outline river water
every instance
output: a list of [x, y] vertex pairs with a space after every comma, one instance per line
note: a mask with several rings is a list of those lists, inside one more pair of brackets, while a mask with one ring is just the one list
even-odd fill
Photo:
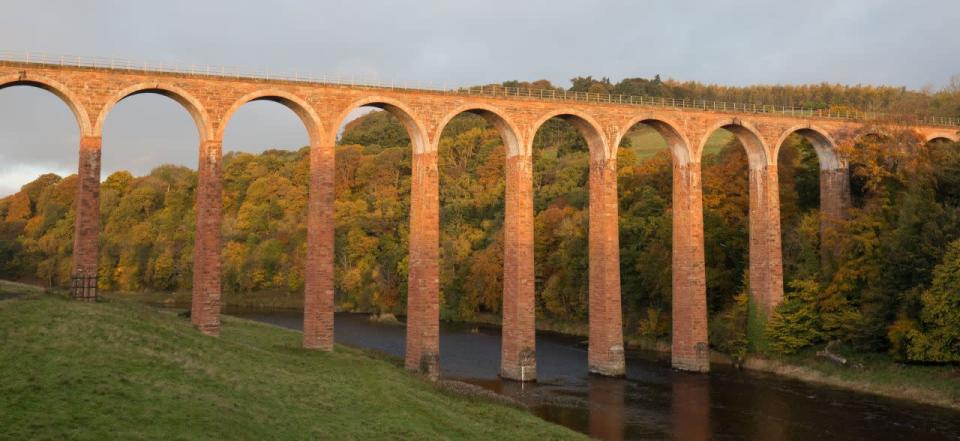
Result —
[[[737, 370], [731, 367], [714, 365], [709, 375], [685, 373], [670, 369], [669, 355], [627, 351], [627, 376], [621, 380], [588, 375], [586, 347], [581, 339], [547, 333], [538, 333], [536, 347], [538, 380], [534, 385], [499, 380], [500, 333], [498, 328], [469, 325], [445, 324], [441, 327], [440, 367], [443, 377], [475, 384], [521, 401], [540, 417], [601, 439], [750, 440], [960, 440], [960, 412], [898, 400], [813, 385], [768, 374]], [[379, 351], [399, 357], [403, 357], [405, 329], [402, 325], [371, 322], [365, 314], [336, 314], [336, 342]], [[302, 330], [302, 312], [256, 312], [228, 311], [228, 314], [298, 330]]]

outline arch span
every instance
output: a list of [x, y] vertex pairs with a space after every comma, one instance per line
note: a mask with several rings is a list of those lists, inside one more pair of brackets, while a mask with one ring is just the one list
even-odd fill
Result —
[[375, 107], [389, 112], [401, 121], [406, 128], [412, 144], [414, 153], [425, 153], [433, 151], [428, 139], [424, 126], [416, 117], [414, 112], [405, 104], [392, 98], [381, 96], [368, 96], [355, 101], [349, 105], [337, 116], [335, 125], [330, 128], [331, 138], [331, 145], [336, 145], [336, 132], [344, 123], [348, 115], [355, 110], [364, 107]]
[[626, 133], [635, 126], [639, 124], [643, 124], [657, 131], [666, 142], [676, 164], [683, 165], [690, 163], [693, 156], [689, 150], [690, 143], [682, 133], [675, 128], [679, 126], [675, 122], [664, 119], [645, 116], [641, 116], [631, 119], [612, 145], [615, 154]]
[[33, 74], [14, 74], [0, 77], [0, 90], [10, 87], [21, 86], [35, 87], [49, 92], [53, 94], [66, 104], [73, 114], [77, 122], [81, 136], [91, 136], [93, 132], [91, 126], [89, 117], [85, 108], [81, 103], [79, 99], [72, 91], [62, 84], [54, 80]]
[[512, 121], [505, 117], [503, 112], [494, 107], [477, 103], [471, 103], [459, 107], [450, 112], [442, 119], [438, 125], [436, 134], [434, 144], [439, 144], [439, 140], [445, 128], [453, 118], [463, 113], [471, 113], [481, 116], [497, 129], [505, 145], [508, 157], [524, 154], [529, 156], [530, 152], [526, 150], [520, 142], [519, 137], [520, 132]]
[[593, 160], [615, 158], [615, 150], [609, 148], [601, 125], [591, 116], [582, 112], [572, 109], [555, 109], [540, 117], [531, 127], [531, 131], [528, 137], [528, 143], [531, 147], [536, 134], [541, 127], [550, 119], [556, 117], [563, 119], [573, 125], [587, 142], [590, 155]]
[[710, 136], [719, 129], [724, 129], [729, 131], [735, 135], [747, 153], [750, 170], [759, 170], [771, 163], [768, 157], [766, 146], [757, 130], [750, 124], [736, 118], [720, 120], [711, 126], [704, 134], [699, 144], [696, 153], [698, 163], [702, 159], [703, 151]]
[[236, 111], [246, 104], [253, 101], [271, 101], [285, 106], [296, 114], [306, 128], [311, 145], [315, 145], [322, 140], [320, 136], [323, 129], [320, 118], [312, 107], [303, 99], [293, 94], [284, 91], [273, 89], [252, 92], [238, 99], [224, 114], [216, 130], [215, 139], [222, 140], [227, 126]]
[[931, 135], [925, 140], [925, 144], [928, 144], [942, 142], [949, 143], [956, 142], [960, 142], [960, 138], [951, 138], [947, 136], [943, 135]]
[[503, 292], [501, 315], [502, 319], [501, 352], [500, 360], [502, 377], [520, 381], [528, 381], [536, 379], [536, 362], [534, 266], [533, 214], [532, 159], [529, 149], [520, 144], [517, 127], [497, 108], [481, 104], [468, 104], [459, 107], [448, 113], [438, 125], [434, 142], [437, 147], [444, 129], [453, 118], [464, 113], [471, 113], [481, 116], [497, 129], [506, 149], [504, 172], [505, 185], [504, 196]]
[[789, 136], [795, 133], [803, 137], [809, 141], [815, 150], [821, 170], [836, 170], [844, 167], [844, 163], [837, 150], [837, 144], [826, 131], [812, 125], [806, 124], [791, 127], [784, 132], [777, 141], [773, 155], [774, 159], [779, 157], [780, 150]]
[[200, 141], [203, 142], [214, 139], [211, 130], [210, 120], [206, 110], [198, 99], [183, 89], [172, 85], [160, 83], [140, 83], [129, 86], [113, 96], [106, 102], [100, 112], [93, 128], [93, 133], [98, 136], [102, 133], [103, 125], [109, 113], [117, 103], [129, 97], [140, 94], [151, 93], [162, 95], [174, 100], [182, 106], [192, 117], [197, 127]]

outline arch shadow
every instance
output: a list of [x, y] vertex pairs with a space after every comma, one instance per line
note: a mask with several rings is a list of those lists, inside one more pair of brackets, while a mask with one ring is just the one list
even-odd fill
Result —
[[950, 137], [942, 135], [933, 135], [926, 138], [929, 138], [925, 140], [924, 144], [927, 145], [935, 143], [949, 143], [960, 142], [960, 138], [956, 139], [951, 139]]

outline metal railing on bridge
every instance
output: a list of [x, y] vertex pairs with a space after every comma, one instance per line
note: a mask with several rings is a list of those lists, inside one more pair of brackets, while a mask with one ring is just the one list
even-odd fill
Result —
[[501, 86], [497, 85], [450, 88], [430, 82], [399, 82], [353, 76], [334, 76], [295, 72], [283, 72], [208, 65], [136, 61], [126, 59], [67, 55], [55, 55], [22, 51], [0, 51], [0, 62], [31, 63], [88, 68], [94, 68], [141, 72], [170, 73], [244, 79], [267, 80], [399, 90], [422, 91], [446, 94], [566, 101], [661, 107], [665, 108], [705, 110], [755, 114], [771, 114], [801, 117], [847, 120], [891, 122], [905, 124], [949, 126], [960, 126], [960, 118], [938, 116], [898, 114], [879, 112], [852, 110], [818, 109], [790, 106], [743, 103], [690, 99], [606, 94], [548, 89], [541, 89]]

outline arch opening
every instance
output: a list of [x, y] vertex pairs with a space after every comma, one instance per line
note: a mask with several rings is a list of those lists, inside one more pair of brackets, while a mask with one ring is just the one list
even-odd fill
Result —
[[438, 154], [440, 220], [440, 270], [443, 314], [467, 320], [474, 319], [480, 314], [501, 314], [504, 277], [503, 270], [505, 231], [505, 177], [507, 157], [520, 154], [520, 146], [512, 125], [496, 113], [485, 109], [460, 110], [439, 127]]
[[[300, 133], [299, 128], [294, 129], [288, 117], [279, 117], [279, 113], [271, 109], [275, 107], [273, 103], [279, 105], [294, 113], [299, 120], [299, 126], [306, 129], [307, 139], [310, 144], [318, 144], [322, 129], [318, 116], [307, 102], [297, 96], [281, 91], [269, 90], [267, 91], [257, 91], [242, 97], [226, 111], [217, 132], [216, 138], [226, 141], [225, 136], [227, 128], [240, 111], [241, 122], [245, 119], [251, 121], [267, 121], [271, 129], [277, 132], [288, 133]], [[292, 145], [299, 141], [299, 139], [289, 138], [285, 142]], [[301, 141], [300, 145], [304, 145]]]
[[295, 98], [259, 92], [242, 98], [225, 113], [216, 139], [223, 139], [222, 184], [223, 198], [221, 234], [221, 276], [224, 293], [236, 295], [257, 292], [277, 293], [279, 297], [295, 297], [303, 292], [306, 278], [307, 249], [303, 245], [307, 240], [307, 212], [309, 188], [310, 145], [319, 141], [317, 119], [305, 103]]
[[[710, 323], [710, 344], [723, 350], [729, 342], [725, 340], [727, 336], [720, 330], [718, 317], [737, 307], [736, 296], [741, 294], [747, 284], [750, 220], [750, 172], [760, 163], [766, 162], [761, 153], [754, 151], [757, 147], [756, 135], [746, 132], [741, 126], [719, 126], [702, 144], [702, 184], [704, 252], [708, 316]], [[753, 143], [753, 148], [747, 147], [746, 143]]]
[[[5, 115], [0, 124], [0, 257], [0, 274], [35, 280], [47, 286], [67, 288], [71, 283], [73, 255], [71, 249], [64, 245], [72, 242], [75, 236], [75, 201], [77, 192], [78, 150], [82, 128], [78, 128], [77, 114], [67, 105], [62, 97], [43, 87], [21, 82], [3, 84], [0, 78], [0, 114]], [[13, 258], [18, 255], [30, 258]]]
[[[669, 316], [672, 305], [672, 273], [675, 269], [672, 261], [673, 235], [672, 208], [674, 200], [674, 174], [678, 168], [690, 163], [687, 142], [669, 122], [656, 119], [638, 119], [628, 127], [620, 138], [617, 152], [621, 289], [625, 330], [635, 330], [628, 333], [647, 338], [667, 338], [671, 332]], [[663, 317], [659, 321], [650, 317]]]
[[[569, 143], [571, 147], [575, 146], [569, 142], [579, 143], [578, 147], [585, 147], [592, 160], [604, 160], [613, 156], [613, 151], [608, 150], [602, 131], [598, 123], [587, 115], [576, 112], [557, 111], [544, 116], [533, 125], [532, 143], [535, 151], [538, 144], [538, 137], [540, 145], [554, 143], [558, 146]], [[570, 129], [574, 129], [579, 137], [575, 142], [570, 136]], [[554, 134], [553, 138], [549, 138], [551, 130]], [[539, 138], [544, 135], [547, 138]], [[548, 132], [543, 132], [545, 128]]]
[[412, 155], [415, 149], [406, 123], [394, 113], [379, 106], [358, 106], [343, 117], [341, 125], [337, 127], [335, 192], [336, 196], [335, 221], [335, 300], [340, 310], [371, 313], [384, 316], [404, 314], [406, 310], [410, 226], [411, 182]]
[[76, 111], [72, 109], [69, 102], [49, 88], [26, 82], [10, 82], [0, 85], [0, 108], [5, 109], [5, 117], [0, 125], [0, 198], [19, 192], [21, 186], [30, 182], [43, 174], [52, 172], [63, 178], [77, 172], [77, 150], [83, 129]]
[[[495, 129], [505, 148], [506, 156], [512, 156], [522, 154], [529, 154], [520, 143], [519, 136], [519, 131], [514, 124], [507, 120], [500, 111], [489, 107], [473, 105], [466, 105], [452, 112], [440, 122], [438, 129], [438, 139], [443, 138], [452, 123], [455, 127], [452, 129], [459, 133], [463, 129], [455, 126], [464, 125], [470, 127], [477, 126], [479, 121], [473, 117], [482, 118], [486, 123], [484, 130], [491, 128]], [[458, 125], [457, 120], [461, 120]]]
[[604, 154], [598, 131], [585, 120], [573, 115], [560, 114], [540, 121], [532, 137], [534, 223], [537, 229], [534, 237], [535, 296], [538, 310], [547, 319], [575, 322], [586, 322], [588, 318], [589, 284], [588, 275], [589, 264], [588, 258], [589, 208], [590, 197], [589, 180], [591, 157]]
[[483, 358], [493, 364], [499, 360], [501, 377], [528, 382], [536, 378], [535, 333], [535, 293], [534, 288], [532, 204], [532, 162], [527, 149], [521, 145], [516, 127], [495, 109], [468, 105], [455, 110], [441, 122], [437, 138], [439, 179], [441, 311], [443, 315], [467, 321], [490, 315], [500, 316], [502, 325], [500, 354], [492, 353]]
[[789, 286], [789, 281], [801, 279], [819, 279], [823, 261], [821, 247], [824, 212], [829, 212], [830, 220], [841, 215], [848, 198], [843, 195], [844, 187], [840, 179], [847, 179], [845, 170], [841, 171], [835, 150], [828, 146], [826, 138], [812, 132], [794, 131], [779, 144], [777, 155], [779, 192], [784, 281]]
[[[102, 131], [102, 149], [107, 153], [103, 159], [103, 174], [106, 178], [101, 185], [100, 202], [103, 229], [100, 252], [100, 288], [106, 291], [137, 291], [142, 290], [165, 291], [188, 290], [192, 283], [194, 236], [196, 217], [194, 203], [196, 197], [198, 136], [195, 131], [195, 121], [177, 101], [164, 96], [144, 92], [127, 97], [112, 107], [108, 118], [105, 110], [98, 130]], [[148, 232], [156, 237], [152, 242], [142, 239]]]
[[89, 119], [85, 110], [73, 93], [64, 86], [58, 84], [51, 80], [43, 79], [36, 80], [30, 79], [23, 79], [11, 76], [6, 78], [0, 77], [0, 91], [10, 88], [15, 88], [18, 86], [23, 86], [42, 90], [51, 93], [61, 101], [71, 112], [76, 122], [80, 134], [85, 135], [91, 133]]
[[198, 100], [186, 91], [175, 86], [156, 84], [136, 84], [121, 91], [105, 104], [100, 112], [93, 128], [93, 134], [100, 134], [103, 130], [106, 119], [118, 104], [131, 98], [142, 95], [157, 95], [165, 97], [177, 103], [191, 116], [197, 131], [200, 142], [206, 141], [212, 138], [210, 120], [205, 110]]
[[619, 148], [633, 148], [635, 157], [641, 160], [646, 159], [662, 151], [669, 151], [673, 161], [680, 166], [690, 163], [692, 158], [689, 151], [688, 142], [679, 132], [672, 123], [657, 119], [642, 118], [632, 122], [617, 142], [618, 158], [620, 158]]
[[821, 130], [809, 127], [798, 127], [787, 130], [778, 142], [776, 154], [778, 158], [785, 143], [790, 142], [793, 147], [800, 146], [798, 138], [802, 138], [805, 142], [801, 147], [805, 148], [809, 146], [814, 151], [821, 170], [837, 170], [845, 167], [845, 162], [837, 150], [837, 144], [827, 135]]
[[[413, 153], [425, 153], [433, 151], [424, 128], [415, 117], [413, 112], [403, 104], [397, 101], [380, 97], [364, 98], [352, 104], [337, 117], [338, 129], [333, 135], [335, 145], [339, 144], [343, 131], [350, 123], [358, 120], [361, 116], [374, 110], [384, 111], [402, 124], [405, 134], [411, 145]], [[396, 135], [392, 139], [397, 140]]]
[[716, 125], [710, 130], [707, 131], [708, 135], [702, 142], [699, 151], [701, 156], [707, 153], [711, 142], [717, 143], [719, 139], [726, 138], [727, 140], [723, 147], [731, 146], [728, 133], [734, 138], [736, 138], [737, 143], [742, 149], [746, 155], [748, 165], [751, 170], [759, 170], [764, 168], [768, 164], [767, 151], [763, 142], [755, 129], [735, 120], [731, 122], [722, 122]]

